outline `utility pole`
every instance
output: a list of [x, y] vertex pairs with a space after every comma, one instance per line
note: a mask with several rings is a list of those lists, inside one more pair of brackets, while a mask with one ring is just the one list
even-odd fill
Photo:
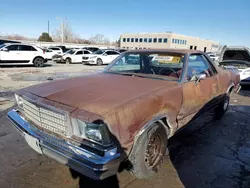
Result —
[[48, 36], [50, 32], [50, 24], [48, 20]]

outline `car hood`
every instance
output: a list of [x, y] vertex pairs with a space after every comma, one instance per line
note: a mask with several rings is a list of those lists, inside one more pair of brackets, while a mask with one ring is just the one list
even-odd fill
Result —
[[62, 80], [53, 81], [25, 88], [23, 90], [30, 93], [43, 98], [78, 109], [88, 111], [99, 115], [103, 115], [108, 112], [130, 101], [165, 87], [175, 86], [178, 82], [171, 81], [151, 79], [152, 78], [145, 78], [104, 73], [97, 73], [99, 74], [94, 74], [83, 77], [79, 77]]

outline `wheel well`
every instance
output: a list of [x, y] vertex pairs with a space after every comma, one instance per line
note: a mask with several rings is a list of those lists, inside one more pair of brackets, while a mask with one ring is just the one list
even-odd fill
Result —
[[164, 126], [167, 132], [167, 136], [170, 137], [172, 135], [173, 129], [169, 124], [168, 121], [167, 117], [164, 117], [159, 120], [155, 122], [158, 122]]
[[34, 59], [39, 58], [46, 59], [44, 57], [40, 56], [36, 56], [35, 58], [34, 56], [33, 62], [34, 60]]
[[233, 86], [231, 87], [230, 87], [229, 91], [229, 95], [233, 90], [234, 86]]

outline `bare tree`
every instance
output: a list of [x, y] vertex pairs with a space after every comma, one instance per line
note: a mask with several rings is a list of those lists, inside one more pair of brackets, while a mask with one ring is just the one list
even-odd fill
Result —
[[72, 31], [71, 27], [68, 22], [64, 22], [63, 27], [62, 29], [61, 26], [55, 30], [55, 41], [59, 41], [60, 40], [62, 36], [62, 31], [63, 33], [65, 43], [66, 42], [70, 42], [74, 40], [74, 33]]
[[94, 36], [90, 37], [89, 41], [91, 41], [91, 43], [96, 44], [103, 44], [104, 40], [104, 35], [102, 34], [95, 34]]

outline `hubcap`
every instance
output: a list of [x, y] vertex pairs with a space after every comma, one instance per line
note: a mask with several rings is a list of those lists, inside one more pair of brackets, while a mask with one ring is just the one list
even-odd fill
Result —
[[154, 167], [160, 160], [162, 155], [161, 140], [159, 135], [155, 133], [150, 137], [150, 139], [148, 145], [146, 149], [145, 158], [145, 162], [148, 167]]
[[35, 59], [35, 64], [38, 66], [42, 66], [43, 64], [43, 59], [39, 58]]

